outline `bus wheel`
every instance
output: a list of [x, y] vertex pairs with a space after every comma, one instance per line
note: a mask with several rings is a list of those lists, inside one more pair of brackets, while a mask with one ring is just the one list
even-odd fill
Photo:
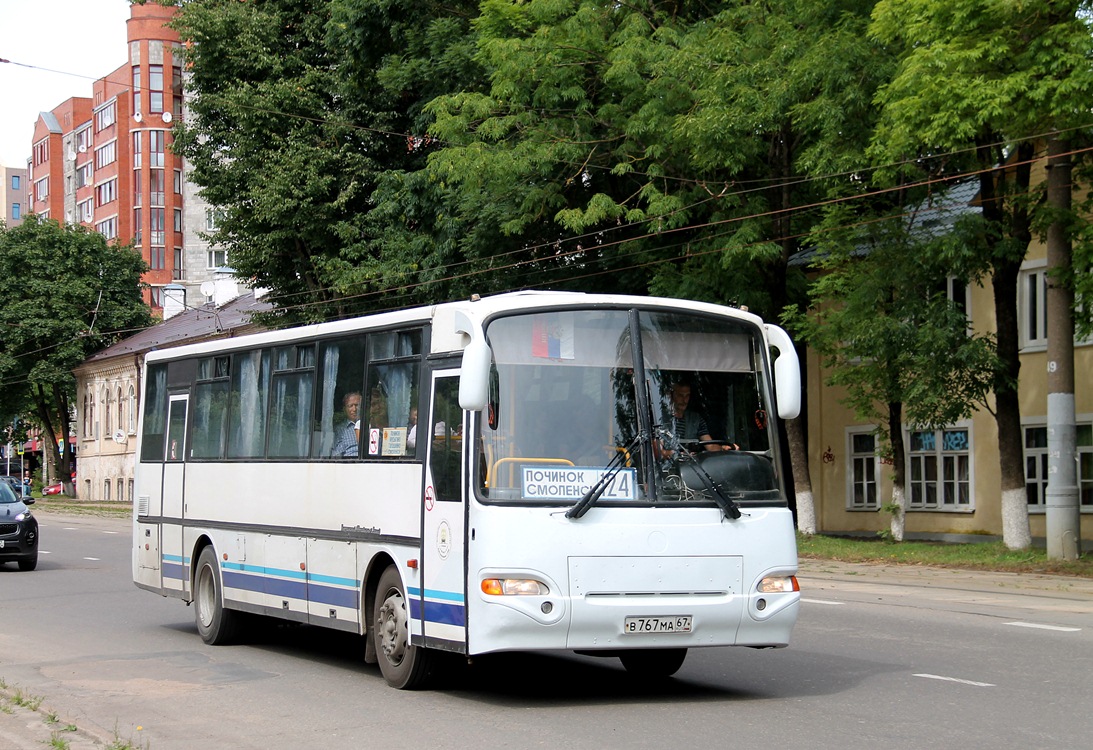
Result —
[[205, 643], [211, 645], [220, 645], [230, 642], [237, 632], [239, 623], [239, 612], [223, 608], [222, 593], [218, 565], [213, 548], [207, 545], [199, 555], [194, 584], [195, 619], [199, 634]]
[[626, 652], [620, 655], [620, 659], [627, 672], [639, 677], [656, 678], [665, 678], [674, 675], [681, 667], [687, 655], [687, 648], [674, 648], [670, 649], [656, 649], [634, 650]]
[[410, 645], [408, 605], [400, 575], [395, 566], [389, 566], [380, 577], [377, 589], [373, 635], [378, 662], [384, 678], [389, 685], [398, 689], [418, 689], [424, 687], [430, 678], [433, 654], [425, 648]]

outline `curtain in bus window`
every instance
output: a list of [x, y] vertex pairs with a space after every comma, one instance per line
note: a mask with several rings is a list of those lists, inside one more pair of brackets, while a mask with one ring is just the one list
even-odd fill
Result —
[[148, 371], [144, 407], [145, 411], [142, 433], [141, 461], [163, 461], [164, 455], [167, 402], [167, 371], [165, 365], [150, 365]]
[[267, 407], [269, 390], [269, 352], [254, 351], [235, 355], [231, 382], [231, 410], [228, 458], [250, 458], [263, 456], [265, 448]]
[[335, 344], [325, 347], [321, 357], [319, 390], [320, 388], [318, 423], [313, 437], [314, 441], [312, 453], [316, 456], [329, 456], [334, 442], [334, 428], [335, 396], [340, 355], [339, 347]]
[[[315, 421], [312, 428], [312, 456], [347, 458], [357, 455], [351, 448], [356, 441], [356, 431], [360, 425], [350, 426], [360, 420], [361, 389], [364, 378], [364, 337], [324, 343], [319, 347], [318, 394]], [[357, 404], [357, 409], [351, 409], [350, 404]]]
[[225, 427], [227, 419], [229, 394], [229, 384], [226, 379], [214, 382], [197, 384], [195, 388], [195, 398], [190, 455], [194, 458], [221, 458], [224, 454]]
[[310, 416], [313, 389], [311, 372], [280, 375], [274, 376], [273, 383], [270, 416], [269, 456], [286, 458], [307, 457], [309, 448]]

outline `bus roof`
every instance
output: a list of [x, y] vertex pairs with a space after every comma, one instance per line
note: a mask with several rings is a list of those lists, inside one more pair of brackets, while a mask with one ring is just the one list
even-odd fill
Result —
[[432, 353], [454, 352], [462, 350], [469, 341], [469, 337], [457, 331], [455, 320], [458, 313], [480, 322], [498, 313], [557, 308], [637, 307], [683, 309], [710, 314], [730, 315], [761, 326], [762, 321], [752, 313], [715, 304], [670, 298], [629, 295], [597, 294], [563, 291], [517, 291], [425, 306], [378, 313], [342, 320], [288, 328], [174, 347], [149, 353], [145, 361], [152, 362], [291, 343], [296, 341], [332, 337], [358, 331], [381, 330], [417, 324], [433, 323]]

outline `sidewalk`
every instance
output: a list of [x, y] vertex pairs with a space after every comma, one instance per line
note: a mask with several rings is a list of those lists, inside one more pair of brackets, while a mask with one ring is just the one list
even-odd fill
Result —
[[799, 578], [807, 581], [862, 582], [907, 586], [924, 586], [971, 591], [1018, 594], [1048, 593], [1054, 597], [1093, 601], [1093, 579], [1069, 576], [965, 570], [923, 566], [841, 562], [823, 559], [803, 559], [799, 561]]

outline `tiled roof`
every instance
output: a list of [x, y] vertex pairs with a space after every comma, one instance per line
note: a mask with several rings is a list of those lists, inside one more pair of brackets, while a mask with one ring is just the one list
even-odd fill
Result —
[[85, 360], [81, 366], [115, 357], [130, 354], [142, 354], [154, 350], [223, 337], [229, 337], [261, 328], [249, 322], [254, 313], [268, 311], [273, 307], [267, 302], [260, 299], [256, 300], [253, 292], [248, 292], [218, 307], [210, 304], [189, 308], [167, 320], [150, 327], [98, 352]]

